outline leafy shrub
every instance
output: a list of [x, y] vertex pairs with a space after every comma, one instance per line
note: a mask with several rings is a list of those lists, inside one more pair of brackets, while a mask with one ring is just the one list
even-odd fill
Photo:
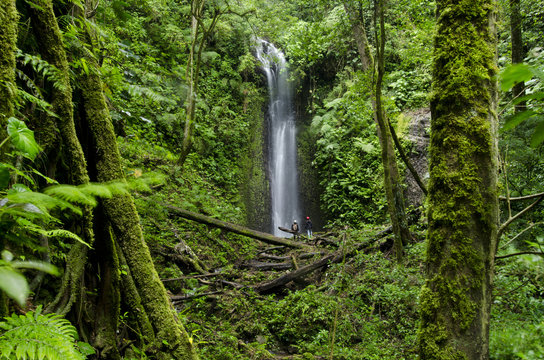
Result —
[[23, 359], [32, 360], [36, 359], [83, 360], [88, 355], [94, 354], [94, 350], [89, 344], [77, 341], [77, 331], [68, 321], [57, 314], [42, 314], [40, 306], [34, 311], [29, 312], [24, 315], [18, 315], [14, 314], [10, 317], [6, 317], [4, 322], [0, 322], [0, 359]]

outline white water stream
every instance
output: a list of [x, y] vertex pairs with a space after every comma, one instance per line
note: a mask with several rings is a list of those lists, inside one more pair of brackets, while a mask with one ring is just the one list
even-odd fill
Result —
[[271, 43], [259, 39], [257, 44], [256, 57], [261, 63], [267, 78], [270, 98], [268, 113], [269, 117], [268, 131], [269, 137], [268, 160], [270, 184], [272, 226], [273, 234], [277, 236], [285, 236], [285, 232], [279, 231], [278, 226], [290, 228], [293, 220], [297, 220], [301, 229], [300, 219], [302, 219], [299, 207], [297, 163], [296, 132], [295, 116], [292, 99], [292, 91], [288, 79], [288, 69], [284, 54]]

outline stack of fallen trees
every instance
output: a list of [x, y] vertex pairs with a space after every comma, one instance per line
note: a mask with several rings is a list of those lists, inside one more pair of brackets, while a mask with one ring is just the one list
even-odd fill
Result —
[[[225, 280], [220, 272], [211, 272], [196, 256], [186, 243], [176, 233], [179, 243], [174, 247], [165, 249], [161, 254], [185, 268], [191, 268], [200, 274], [164, 280], [163, 281], [178, 281], [189, 278], [194, 278], [205, 284], [214, 284], [224, 288], [226, 286], [240, 289], [250, 288], [261, 294], [279, 291], [291, 282], [303, 280], [316, 271], [326, 269], [329, 265], [341, 262], [352, 257], [359, 252], [368, 250], [377, 246], [391, 233], [390, 229], [380, 232], [370, 239], [350, 247], [344, 246], [343, 242], [330, 238], [335, 234], [318, 234], [311, 239], [302, 236], [297, 238], [302, 241], [292, 240], [253, 230], [239, 225], [226, 222], [170, 205], [164, 204], [172, 216], [180, 217], [218, 228], [255, 239], [265, 244], [274, 245], [258, 252], [257, 260], [250, 261], [241, 265], [242, 268], [253, 270], [281, 272], [274, 279], [256, 284], [247, 285]], [[170, 298], [175, 302], [183, 301], [197, 296], [206, 296], [221, 293], [221, 289], [195, 295], [175, 295]], [[293, 233], [290, 229], [279, 228], [287, 233]]]

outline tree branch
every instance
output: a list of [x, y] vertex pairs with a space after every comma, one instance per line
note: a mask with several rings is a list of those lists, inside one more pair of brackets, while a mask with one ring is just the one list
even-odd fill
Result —
[[496, 256], [495, 257], [496, 261], [498, 259], [503, 259], [515, 256], [530, 254], [535, 255], [544, 256], [544, 252], [524, 251], [526, 252], [521, 252], [509, 254], [508, 255]]
[[512, 217], [511, 217], [504, 223], [499, 227], [498, 234], [498, 238], [499, 238], [510, 224], [531, 210], [537, 205], [544, 199], [544, 194], [543, 194], [534, 202], [530, 205], [525, 208]]
[[393, 139], [396, 147], [399, 152], [401, 158], [407, 167], [410, 171], [416, 182], [424, 194], [427, 195], [427, 190], [415, 168], [412, 165], [405, 153], [393, 127], [388, 118], [387, 121]]
[[508, 201], [506, 200], [513, 201], [517, 201], [528, 200], [542, 197], [544, 196], [544, 192], [540, 192], [542, 193], [533, 194], [519, 197], [510, 197], [510, 198], [503, 196], [499, 196], [499, 200]]

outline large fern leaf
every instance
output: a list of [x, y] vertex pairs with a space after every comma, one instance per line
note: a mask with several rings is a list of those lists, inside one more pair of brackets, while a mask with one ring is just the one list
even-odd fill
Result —
[[5, 318], [5, 321], [0, 323], [0, 359], [26, 359], [31, 360], [35, 359], [84, 360], [85, 356], [80, 352], [77, 346], [77, 330], [71, 325], [69, 321], [56, 314], [42, 314], [40, 307], [34, 312], [30, 312], [24, 315], [13, 315]]

